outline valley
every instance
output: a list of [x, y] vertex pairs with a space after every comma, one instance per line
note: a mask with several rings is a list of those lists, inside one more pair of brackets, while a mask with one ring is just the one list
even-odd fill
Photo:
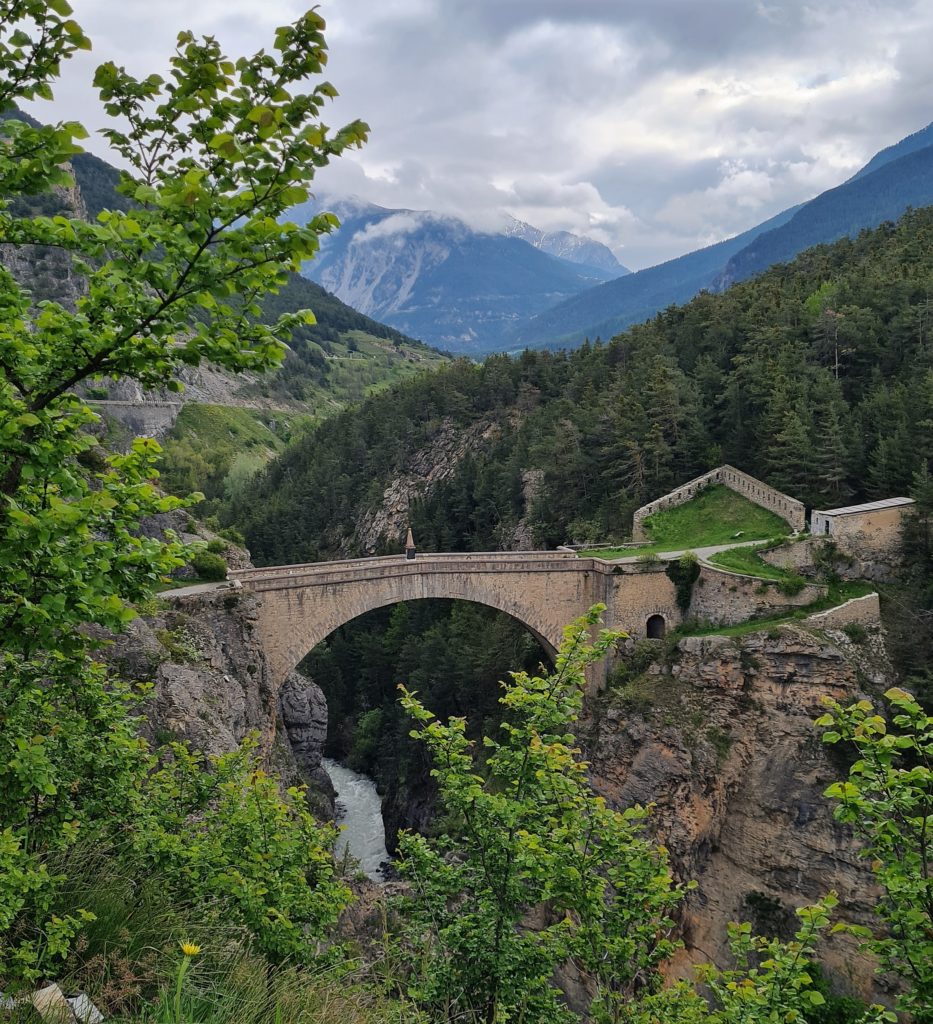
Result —
[[[501, 21], [520, 5], [454, 11], [464, 53], [438, 57], [443, 26], [421, 4], [371, 21], [309, 10], [273, 31], [258, 9], [231, 51], [213, 35], [182, 32], [161, 73], [145, 73], [105, 57], [92, 76], [105, 127], [97, 137], [60, 116], [59, 81], [92, 45], [68, 2], [27, 0], [0, 13], [0, 1024], [928, 1024], [933, 1018], [933, 884], [926, 857], [933, 795], [933, 346], [933, 126], [877, 151], [828, 118], [818, 145], [772, 139], [766, 161], [752, 160], [766, 120], [791, 137], [800, 126], [760, 112], [730, 153], [727, 110], [746, 103], [739, 78], [683, 77], [645, 20], [626, 47], [607, 47], [608, 14], [587, 13], [590, 60], [541, 59], [543, 44], [576, 54], [577, 14], [530, 15], [531, 36]], [[331, 129], [324, 112], [354, 104], [322, 76], [333, 40], [336, 71], [355, 45], [360, 83], [390, 50], [397, 16], [412, 32], [405, 60], [420, 79], [404, 131], [353, 119]], [[640, 252], [671, 253], [676, 237], [706, 246], [634, 273], [618, 258], [641, 231]], [[656, 128], [638, 134], [619, 103], [645, 103], [629, 69], [657, 89]], [[423, 45], [446, 65], [473, 64], [468, 112], [439, 64], [422, 75]], [[763, 8], [733, 16], [790, 46], [780, 12]], [[850, 80], [796, 72], [795, 88], [811, 99]], [[671, 106], [684, 106], [692, 125], [661, 130]], [[620, 98], [583, 82], [582, 75], [618, 82]], [[902, 87], [892, 63], [877, 104]], [[244, 14], [232, 7], [219, 27], [243, 31]], [[542, 118], [537, 94], [560, 90]]]

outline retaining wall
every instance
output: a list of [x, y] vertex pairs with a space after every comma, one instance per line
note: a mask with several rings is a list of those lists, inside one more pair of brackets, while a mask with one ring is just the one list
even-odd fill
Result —
[[838, 606], [810, 616], [805, 620], [808, 625], [824, 629], [837, 629], [850, 624], [857, 624], [865, 626], [881, 626], [881, 620], [879, 594], [871, 593], [862, 597], [853, 599]]
[[643, 541], [648, 539], [643, 526], [644, 520], [654, 513], [684, 504], [697, 495], [703, 488], [717, 483], [723, 485], [782, 518], [796, 531], [802, 531], [806, 525], [805, 507], [803, 503], [773, 488], [759, 480], [729, 465], [723, 465], [684, 484], [652, 502], [636, 510], [633, 517], [632, 541]]
[[699, 577], [694, 586], [687, 618], [719, 626], [737, 625], [754, 618], [763, 618], [789, 613], [800, 607], [805, 606], [825, 596], [826, 588], [817, 584], [807, 584], [797, 595], [787, 595], [778, 590], [778, 582], [729, 572], [706, 563], [701, 563]]

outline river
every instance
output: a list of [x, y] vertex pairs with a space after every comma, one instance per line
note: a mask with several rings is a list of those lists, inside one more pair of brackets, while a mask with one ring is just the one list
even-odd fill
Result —
[[341, 858], [346, 847], [359, 863], [361, 869], [371, 880], [384, 881], [381, 864], [390, 859], [385, 844], [385, 833], [381, 810], [381, 801], [374, 783], [369, 777], [353, 771], [333, 760], [324, 759], [323, 764], [337, 792], [336, 809], [336, 822], [343, 830], [337, 845], [337, 858]]

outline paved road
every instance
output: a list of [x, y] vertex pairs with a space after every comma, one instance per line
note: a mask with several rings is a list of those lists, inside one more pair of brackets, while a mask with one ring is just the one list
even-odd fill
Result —
[[[762, 539], [748, 541], [732, 542], [720, 545], [700, 547], [657, 553], [658, 560], [674, 560], [691, 550], [700, 559], [707, 559], [712, 555], [731, 549], [754, 546], [763, 543]], [[647, 556], [642, 555], [630, 557], [625, 556], [609, 559], [615, 563], [636, 563]]]

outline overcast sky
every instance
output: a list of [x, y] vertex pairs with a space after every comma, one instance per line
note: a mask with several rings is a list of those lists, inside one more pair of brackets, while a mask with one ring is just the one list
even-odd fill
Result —
[[[327, 117], [332, 126], [359, 116], [372, 125], [371, 144], [321, 173], [321, 189], [355, 194], [383, 205], [454, 213], [481, 227], [495, 227], [507, 212], [545, 229], [567, 228], [610, 244], [622, 262], [637, 269], [729, 236], [846, 179], [876, 151], [933, 121], [933, 0], [323, 0], [331, 56], [327, 75], [341, 94]], [[294, 0], [72, 0], [76, 17], [95, 42], [93, 55], [72, 62], [56, 91], [56, 112], [96, 128], [103, 123], [89, 80], [94, 64], [109, 58], [140, 74], [163, 69], [179, 28], [214, 34], [236, 55], [269, 43], [272, 29], [309, 6]], [[31, 108], [48, 119], [47, 103]]]

